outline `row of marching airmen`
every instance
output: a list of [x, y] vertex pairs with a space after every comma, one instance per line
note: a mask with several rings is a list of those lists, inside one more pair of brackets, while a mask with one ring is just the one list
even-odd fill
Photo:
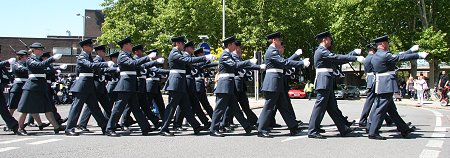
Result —
[[[168, 69], [161, 69], [165, 59], [157, 56], [158, 50], [154, 49], [145, 51], [143, 45], [133, 45], [130, 37], [118, 41], [121, 51], [106, 55], [106, 45], [94, 46], [91, 38], [78, 42], [83, 51], [78, 55], [76, 65], [76, 79], [70, 87], [70, 93], [74, 95], [68, 118], [62, 119], [55, 106], [51, 89], [51, 83], [58, 69], [65, 69], [67, 65], [55, 66], [51, 63], [61, 59], [61, 54], [44, 53], [44, 46], [39, 43], [32, 43], [30, 51], [23, 50], [16, 52], [17, 57], [0, 62], [1, 67], [11, 66], [15, 78], [10, 90], [10, 96], [7, 104], [4, 96], [0, 96], [1, 116], [5, 121], [9, 130], [18, 135], [29, 135], [25, 128], [30, 123], [24, 123], [27, 115], [36, 121], [40, 130], [48, 126], [39, 119], [39, 113], [44, 113], [57, 134], [63, 130], [67, 136], [77, 136], [81, 133], [91, 131], [86, 127], [92, 114], [104, 135], [115, 137], [132, 134], [130, 126], [137, 123], [143, 136], [158, 129], [161, 136], [174, 136], [174, 132], [169, 129], [172, 123], [173, 130], [180, 131], [187, 130], [182, 126], [185, 118], [197, 136], [201, 131], [209, 130], [209, 136], [224, 137], [224, 133], [234, 131], [238, 126], [232, 122], [235, 117], [244, 130], [246, 135], [251, 135], [253, 130], [257, 130], [257, 137], [271, 138], [271, 128], [280, 126], [274, 122], [277, 109], [286, 123], [291, 136], [301, 135], [303, 122], [297, 119], [288, 94], [287, 71], [291, 69], [299, 70], [310, 66], [309, 58], [300, 58], [303, 50], [299, 49], [289, 58], [284, 57], [284, 45], [280, 31], [267, 35], [269, 46], [265, 52], [263, 64], [257, 65], [257, 59], [245, 60], [241, 59], [242, 43], [233, 36], [223, 39], [223, 52], [215, 63], [215, 55], [204, 55], [203, 48], [195, 48], [194, 43], [186, 40], [184, 36], [171, 37], [173, 47], [168, 57]], [[351, 127], [356, 121], [348, 121], [339, 108], [334, 95], [335, 77], [340, 75], [339, 66], [346, 63], [356, 61], [364, 64], [367, 80], [368, 96], [362, 112], [359, 127], [366, 128], [370, 139], [385, 140], [379, 133], [383, 120], [394, 122], [403, 137], [407, 136], [416, 129], [401, 118], [393, 101], [393, 93], [397, 91], [396, 74], [396, 62], [427, 58], [428, 53], [418, 51], [420, 47], [416, 45], [407, 51], [393, 55], [389, 50], [389, 40], [387, 35], [373, 39], [373, 43], [367, 45], [368, 53], [366, 58], [360, 55], [362, 49], [356, 49], [345, 55], [331, 52], [333, 41], [332, 34], [328, 30], [315, 36], [319, 44], [314, 53], [314, 65], [316, 73], [314, 87], [317, 92], [317, 98], [309, 122], [307, 134], [309, 138], [323, 139], [325, 130], [320, 128], [325, 112], [329, 115], [343, 138], [355, 130]], [[259, 117], [251, 110], [246, 92], [246, 81], [250, 79], [254, 70], [266, 71], [261, 89], [265, 97], [265, 103]], [[212, 108], [207, 98], [206, 89], [208, 78], [215, 78], [214, 92], [216, 97], [216, 108]], [[160, 81], [162, 77], [167, 78], [163, 88], [169, 95], [168, 103], [165, 107], [161, 92]], [[215, 76], [208, 72], [211, 67], [216, 67], [218, 71]], [[18, 121], [12, 116], [16, 109], [20, 113]], [[96, 57], [91, 54], [95, 51]], [[67, 121], [66, 126], [61, 125]], [[109, 61], [105, 60], [109, 56]]]

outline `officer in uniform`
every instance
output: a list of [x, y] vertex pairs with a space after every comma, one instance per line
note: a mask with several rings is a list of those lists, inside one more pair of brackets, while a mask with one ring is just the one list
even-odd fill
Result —
[[9, 112], [10, 110], [11, 115], [13, 115], [18, 106], [22, 93], [22, 88], [28, 77], [28, 69], [26, 66], [26, 61], [28, 57], [28, 52], [25, 50], [21, 50], [17, 52], [16, 51], [16, 56], [17, 62], [16, 62], [10, 66], [14, 75], [15, 76], [14, 81], [10, 89], [9, 90], [9, 95], [10, 95], [8, 103], [9, 107]]
[[[151, 108], [151, 103], [148, 102], [147, 97], [146, 79], [147, 77], [147, 68], [153, 67], [154, 66], [158, 64], [162, 64], [164, 62], [164, 58], [159, 58], [159, 59], [152, 61], [150, 61], [137, 68], [136, 71], [138, 78], [137, 82], [138, 94], [139, 105], [142, 110], [147, 118], [148, 119], [155, 125], [155, 128], [158, 128], [160, 126], [159, 119], [152, 111]], [[125, 130], [129, 130], [128, 129], [131, 124], [130, 116], [131, 112], [129, 106], [127, 106], [124, 111], [122, 119], [122, 126]], [[143, 57], [144, 57], [144, 49], [143, 45], [138, 44], [132, 48], [132, 52], [134, 53], [134, 59], [138, 60], [139, 59]]]
[[419, 49], [418, 46], [414, 46], [409, 50], [404, 53], [395, 55], [391, 54], [389, 50], [389, 43], [388, 36], [387, 35], [373, 39], [377, 46], [377, 52], [373, 56], [371, 60], [371, 64], [373, 65], [373, 70], [375, 73], [375, 89], [376, 97], [375, 102], [372, 108], [373, 109], [373, 113], [370, 118], [369, 139], [384, 140], [386, 139], [378, 134], [381, 127], [382, 121], [386, 116], [386, 112], [388, 113], [392, 120], [395, 124], [403, 137], [407, 137], [414, 129], [409, 127], [403, 120], [398, 113], [393, 98], [393, 93], [398, 91], [398, 88], [396, 78], [396, 62], [404, 61], [408, 61], [416, 59], [424, 59], [429, 54], [424, 52], [414, 53]]
[[[209, 116], [211, 118], [212, 118], [213, 110], [208, 100], [206, 92], [206, 84], [205, 80], [208, 76], [209, 73], [204, 71], [209, 69], [208, 68], [217, 66], [219, 64], [216, 62], [204, 62], [200, 63], [194, 64], [194, 68], [196, 69], [197, 73], [194, 75], [196, 84], [196, 94], [197, 92], [198, 99], [201, 104], [203, 108]], [[203, 48], [199, 48], [194, 51], [194, 55], [198, 57], [204, 56]]]
[[[0, 114], [6, 124], [7, 128], [13, 131], [14, 133], [19, 135], [18, 128], [19, 128], [17, 120], [12, 116], [12, 112], [8, 111], [8, 108], [6, 102], [5, 97], [3, 93], [1, 93], [0, 96]], [[9, 65], [13, 65], [15, 63], [16, 59], [15, 58], [11, 58], [5, 61], [0, 61], [0, 68], [4, 68]], [[22, 54], [26, 54], [28, 53], [24, 50], [22, 50], [16, 53], [16, 54], [20, 56]], [[0, 88], [3, 89], [4, 87], [3, 88], [4, 83], [0, 84]], [[0, 71], [0, 75], [3, 76], [4, 71]], [[14, 110], [18, 108], [16, 106]], [[19, 63], [22, 62], [24, 61], [19, 61]], [[22, 65], [26, 65], [25, 63]], [[18, 98], [20, 99], [20, 95]], [[14, 88], [13, 86], [11, 89]]]
[[135, 117], [140, 127], [141, 127], [142, 135], [147, 135], [151, 130], [150, 125], [145, 116], [143, 112], [139, 106], [139, 101], [137, 93], [138, 92], [137, 81], [137, 69], [141, 70], [140, 69], [143, 64], [150, 61], [151, 59], [156, 57], [155, 52], [148, 55], [137, 60], [131, 57], [132, 46], [132, 42], [130, 37], [126, 37], [126, 38], [116, 43], [121, 47], [122, 50], [119, 55], [118, 59], [118, 63], [120, 71], [120, 78], [114, 90], [114, 91], [118, 93], [118, 98], [114, 105], [111, 116], [108, 122], [106, 134], [110, 136], [116, 137], [121, 136], [115, 132], [117, 124], [126, 106], [129, 106], [131, 111]]
[[[314, 62], [316, 70], [316, 77], [314, 86], [317, 91], [317, 99], [312, 112], [309, 124], [308, 138], [314, 138], [321, 139], [326, 138], [321, 135], [319, 131], [321, 122], [324, 116], [325, 112], [329, 112], [328, 113], [337, 127], [341, 135], [341, 136], [345, 136], [353, 131], [349, 126], [345, 124], [347, 122], [344, 118], [340, 113], [338, 109], [336, 99], [334, 93], [335, 81], [335, 77], [334, 73], [337, 63], [356, 61], [362, 62], [365, 58], [361, 56], [356, 57], [352, 55], [340, 55], [332, 53], [329, 49], [332, 45], [332, 36], [330, 32], [326, 31], [316, 35], [316, 39], [320, 44], [316, 50], [314, 56]], [[349, 54], [360, 54], [361, 49], [356, 49]]]
[[70, 90], [74, 96], [74, 100], [69, 114], [67, 126], [65, 131], [67, 136], [76, 136], [80, 133], [76, 133], [74, 128], [76, 125], [82, 109], [85, 103], [91, 112], [97, 122], [99, 127], [101, 127], [103, 134], [105, 131], [107, 119], [103, 114], [98, 104], [97, 94], [95, 89], [94, 78], [94, 72], [99, 69], [108, 67], [112, 67], [113, 63], [111, 62], [94, 62], [91, 56], [93, 49], [92, 43], [92, 39], [87, 39], [80, 42], [79, 43], [83, 51], [79, 55], [77, 60], [76, 71], [78, 78], [73, 85]]
[[60, 133], [58, 132], [65, 129], [56, 121], [52, 112], [54, 108], [50, 100], [50, 96], [48, 94], [48, 86], [46, 82], [46, 68], [51, 66], [51, 63], [62, 58], [62, 54], [56, 54], [49, 58], [45, 60], [41, 57], [44, 53], [43, 54], [44, 47], [39, 43], [33, 43], [30, 47], [33, 53], [27, 60], [26, 64], [28, 69], [28, 78], [23, 87], [22, 95], [17, 110], [21, 113], [19, 117], [19, 135], [27, 135], [24, 124], [27, 113], [37, 114], [38, 113], [44, 113], [49, 121], [54, 127], [55, 134]]
[[[197, 63], [191, 64], [186, 64], [186, 71], [187, 89], [191, 106], [194, 113], [200, 120], [204, 125], [204, 127], [208, 127], [211, 125], [210, 124], [209, 120], [201, 107], [197, 94], [195, 91], [196, 89], [195, 77], [193, 76], [199, 71], [192, 65], [196, 64], [198, 66], [202, 66], [198, 64], [204, 64], [207, 62], [201, 62]], [[182, 130], [181, 127], [184, 116], [185, 116], [181, 108], [177, 108], [177, 112], [175, 118], [174, 125], [175, 129], [180, 130]], [[187, 56], [192, 57], [195, 50], [194, 49], [194, 44], [192, 41], [189, 41], [185, 43], [185, 45], [184, 50], [185, 48], [184, 55]]]
[[214, 55], [208, 55], [204, 57], [193, 57], [184, 55], [182, 51], [184, 50], [185, 44], [185, 38], [183, 35], [178, 37], [172, 37], [171, 39], [173, 48], [170, 53], [168, 60], [170, 71], [168, 79], [165, 86], [165, 90], [169, 92], [169, 102], [166, 108], [163, 121], [163, 125], [159, 133], [163, 136], [174, 136], [174, 134], [168, 131], [169, 126], [174, 115], [175, 111], [178, 105], [185, 114], [185, 117], [194, 130], [194, 134], [198, 134], [203, 129], [195, 118], [195, 117], [191, 108], [190, 101], [188, 97], [186, 74], [186, 64], [195, 63], [204, 61], [209, 60], [214, 60]]
[[[257, 122], [258, 118], [256, 115], [250, 108], [248, 97], [246, 93], [247, 89], [246, 83], [247, 77], [248, 72], [255, 70], [265, 69], [265, 64], [261, 64], [263, 65], [254, 65], [240, 69], [236, 69], [234, 80], [235, 80], [235, 85], [236, 87], [235, 92], [236, 98], [240, 106], [240, 107], [245, 114], [247, 119], [251, 126], [255, 126]], [[226, 111], [225, 110], [224, 118], [222, 118], [221, 129], [222, 131], [229, 132], [234, 129], [230, 126], [234, 116], [234, 111], [233, 113], [229, 107], [228, 107]], [[242, 51], [241, 41], [238, 40], [235, 42], [236, 46], [236, 50], [232, 52], [232, 56], [235, 61], [242, 61], [241, 55]]]
[[[168, 70], [163, 69], [159, 68], [162, 64], [163, 63], [160, 63], [150, 68], [146, 68], [147, 71], [146, 76], [146, 88], [148, 103], [151, 104], [155, 103], [157, 106], [159, 114], [159, 118], [162, 120], [164, 117], [165, 106], [161, 91], [160, 80], [161, 75], [168, 75], [170, 71]], [[146, 52], [147, 53], [157, 53], [157, 49], [153, 49]]]
[[[264, 60], [266, 65], [266, 74], [263, 81], [262, 90], [266, 98], [265, 104], [259, 118], [258, 123], [258, 137], [268, 138], [272, 137], [269, 133], [269, 124], [274, 112], [276, 108], [279, 110], [289, 129], [292, 136], [297, 135], [300, 133], [297, 122], [292, 114], [289, 109], [288, 105], [287, 96], [285, 82], [286, 82], [285, 77], [284, 69], [293, 67], [297, 68], [310, 66], [309, 59], [305, 59], [301, 61], [297, 61], [289, 59], [285, 59], [282, 55], [278, 50], [281, 46], [282, 41], [280, 32], [274, 32], [276, 33], [268, 34], [267, 38], [271, 44], [266, 51], [264, 56]], [[294, 54], [300, 55], [302, 51], [300, 49]]]
[[[119, 69], [116, 67], [109, 67], [107, 68], [95, 69], [94, 74], [94, 81], [95, 89], [98, 101], [102, 107], [103, 109], [103, 115], [108, 119], [110, 118], [112, 107], [113, 106], [111, 101], [107, 93], [106, 86], [106, 81], [107, 75], [114, 72], [118, 72]], [[87, 106], [86, 105], [81, 116], [81, 118], [78, 124], [78, 128], [82, 131], [84, 132], [88, 132], [90, 131], [86, 128], [88, 123], [91, 116], [91, 112]], [[102, 45], [94, 47], [95, 53], [97, 54], [93, 60], [96, 63], [103, 63], [107, 61], [104, 59], [106, 56], [106, 45]]]
[[[115, 88], [119, 80], [120, 76], [121, 75], [117, 72], [113, 72], [109, 74], [110, 76], [107, 84], [106, 87], [107, 92], [111, 102], [114, 103], [116, 100], [117, 102], [117, 94], [118, 93], [114, 92], [114, 88]], [[111, 53], [109, 56], [110, 60], [114, 63], [113, 67], [117, 69], [118, 69], [117, 61], [118, 55], [119, 57], [119, 52], [114, 52], [116, 53]]]
[[[375, 99], [374, 86], [375, 76], [373, 72], [373, 67], [371, 63], [372, 58], [373, 54], [377, 51], [377, 49], [374, 43], [371, 43], [367, 45], [368, 50], [368, 54], [365, 59], [363, 63], [364, 65], [364, 70], [366, 74], [366, 83], [367, 95], [366, 99], [361, 115], [359, 123], [359, 127], [366, 127], [367, 125], [367, 119], [368, 117]], [[388, 124], [393, 122], [388, 118], [390, 117], [386, 117], [385, 120]]]
[[231, 108], [231, 110], [234, 114], [237, 119], [245, 130], [246, 134], [250, 134], [253, 128], [248, 122], [244, 115], [238, 106], [237, 101], [235, 94], [236, 85], [234, 79], [236, 70], [256, 64], [257, 60], [256, 59], [252, 59], [244, 61], [237, 61], [232, 57], [232, 53], [230, 53], [236, 49], [236, 45], [235, 43], [236, 39], [233, 35], [223, 40], [224, 48], [225, 48], [219, 59], [218, 77], [218, 81], [216, 84], [216, 88], [214, 92], [216, 95], [216, 107], [213, 113], [210, 130], [210, 136], [221, 137], [225, 136], [219, 132], [219, 126], [227, 108]]

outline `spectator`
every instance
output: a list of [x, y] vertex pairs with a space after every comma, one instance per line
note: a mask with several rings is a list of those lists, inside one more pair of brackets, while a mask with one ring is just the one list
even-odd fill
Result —
[[311, 100], [312, 92], [313, 94], [314, 84], [309, 82], [311, 81], [309, 80], [308, 80], [305, 86], [305, 91], [308, 97], [308, 100]]
[[427, 88], [428, 89], [427, 83], [424, 78], [424, 76], [419, 76], [419, 79], [417, 80], [415, 80], [415, 85], [414, 87], [417, 91], [418, 104], [417, 107], [419, 107], [423, 105], [424, 96], [424, 92]]
[[410, 76], [406, 84], [406, 88], [408, 95], [412, 101], [413, 100], [414, 100], [415, 91], [414, 86], [414, 77]]

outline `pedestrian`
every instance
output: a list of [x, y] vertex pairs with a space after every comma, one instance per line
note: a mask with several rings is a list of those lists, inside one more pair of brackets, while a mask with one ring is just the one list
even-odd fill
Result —
[[407, 81], [406, 85], [406, 89], [409, 97], [410, 97], [410, 100], [414, 100], [415, 96], [414, 81], [414, 77], [410, 76]]
[[423, 105], [424, 97], [424, 91], [428, 89], [428, 86], [426, 80], [425, 81], [424, 76], [419, 76], [418, 80], [415, 80], [415, 86], [414, 86], [417, 92], [418, 103], [417, 107], [421, 107]]
[[314, 88], [314, 84], [309, 81], [311, 80], [307, 80], [307, 83], [305, 84], [305, 88], [304, 88], [308, 98], [308, 100], [311, 100], [311, 98], [313, 94]]

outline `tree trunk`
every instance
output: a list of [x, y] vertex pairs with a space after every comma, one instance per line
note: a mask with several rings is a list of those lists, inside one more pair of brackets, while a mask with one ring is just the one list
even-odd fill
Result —
[[413, 60], [409, 62], [411, 62], [411, 70], [410, 75], [415, 78], [416, 78], [417, 74], [417, 60]]

